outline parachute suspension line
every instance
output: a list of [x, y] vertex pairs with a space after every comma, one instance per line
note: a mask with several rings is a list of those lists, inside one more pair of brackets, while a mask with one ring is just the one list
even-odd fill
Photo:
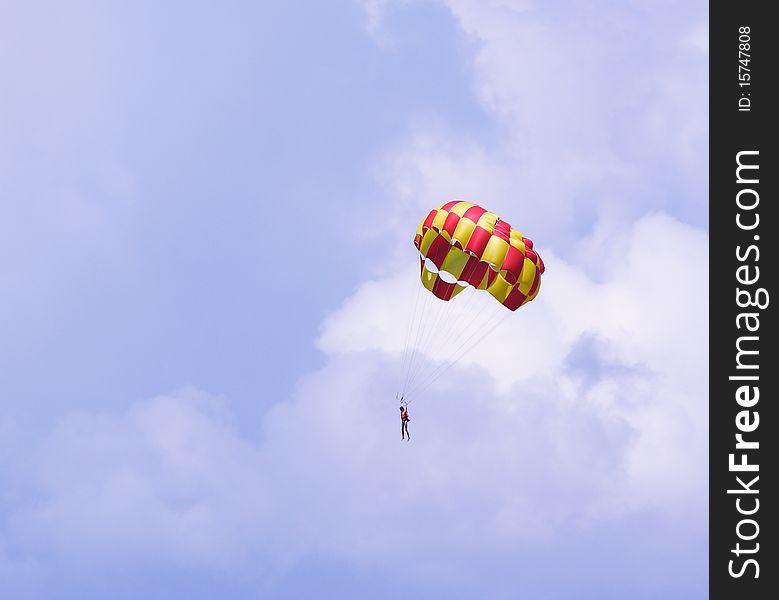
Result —
[[[409, 388], [413, 387], [419, 377], [425, 374], [429, 367], [429, 361], [437, 355], [437, 349], [443, 336], [453, 327], [453, 311], [457, 310], [461, 305], [454, 299], [449, 301], [442, 301], [438, 302], [438, 310], [432, 320], [431, 327], [428, 336], [420, 343], [420, 351], [427, 355], [428, 360], [419, 360], [409, 383]], [[465, 301], [460, 298], [459, 302]]]
[[[513, 313], [509, 312], [492, 324], [493, 325], [481, 333], [483, 334], [476, 339], [474, 343], [469, 346], [462, 351], [451, 361], [441, 369], [425, 383], [415, 389], [410, 390], [408, 395], [410, 399], [407, 400], [407, 404], [410, 404], [416, 396], [424, 391], [449, 370], [453, 366], [459, 362], [467, 353], [477, 346], [499, 326]], [[466, 340], [457, 350], [461, 349], [466, 345], [469, 340]]]
[[[468, 315], [463, 306], [465, 298], [461, 296], [459, 301], [440, 301], [435, 298], [429, 298], [430, 294], [425, 296], [435, 305], [431, 310], [429, 302], [424, 303], [422, 311], [419, 316], [420, 321], [412, 323], [417, 329], [412, 331], [415, 341], [414, 346], [406, 351], [406, 363], [403, 368], [407, 374], [403, 386], [404, 392], [412, 386], [421, 375], [430, 370], [430, 358], [438, 356], [433, 347], [438, 347], [445, 336], [451, 331], [457, 332], [458, 319], [453, 317], [457, 315], [457, 308], [463, 308], [463, 314]], [[471, 288], [471, 298], [468, 299], [468, 303], [479, 297], [474, 286], [466, 286]], [[473, 264], [466, 272], [469, 277], [475, 266]], [[424, 292], [423, 286], [418, 286], [418, 292]], [[459, 290], [460, 294], [468, 293], [466, 290]]]
[[432, 294], [426, 294], [422, 304], [422, 309], [419, 314], [413, 335], [414, 339], [414, 343], [406, 367], [406, 372], [402, 389], [402, 395], [405, 395], [411, 370], [414, 364], [415, 359], [419, 349], [420, 332], [423, 328], [425, 316], [431, 300]]
[[424, 355], [426, 346], [425, 341], [433, 328], [436, 314], [439, 309], [437, 298], [432, 297], [427, 304], [426, 308], [422, 316], [422, 321], [419, 326], [418, 336], [415, 344], [404, 387], [404, 390], [408, 390], [420, 367], [420, 362], [424, 362]]
[[[492, 299], [482, 298], [486, 302], [473, 315], [452, 342], [452, 348], [448, 348], [440, 354], [442, 358], [425, 380], [429, 381], [436, 378], [439, 372], [444, 369], [453, 360], [459, 360], [458, 351], [464, 356], [470, 349], [468, 343], [481, 333], [488, 330], [494, 321], [502, 316], [505, 309], [502, 306], [490, 303]], [[415, 386], [417, 390], [425, 383], [424, 379]]]
[[473, 350], [507, 319], [512, 315], [510, 313], [502, 314], [502, 311], [491, 314], [484, 327], [473, 331], [467, 339], [461, 343], [455, 351], [447, 360], [442, 363], [433, 375], [412, 393], [420, 393], [425, 390], [448, 371], [452, 367]]
[[[473, 299], [472, 295], [468, 298], [459, 298], [453, 301], [444, 308], [443, 321], [436, 329], [434, 338], [425, 347], [431, 361], [435, 361], [446, 352], [446, 343], [450, 336], [455, 333], [461, 333], [460, 322], [460, 311], [465, 311], [465, 307], [471, 303]], [[421, 365], [410, 387], [414, 386], [418, 380], [430, 372], [430, 361]], [[461, 293], [469, 293], [465, 291]]]
[[403, 368], [401, 391], [402, 396], [405, 392], [409, 371], [413, 362], [414, 352], [415, 354], [421, 324], [426, 306], [429, 300], [426, 294], [419, 303], [415, 318], [411, 325], [409, 337], [409, 346], [407, 352], [405, 364]]
[[405, 372], [406, 363], [409, 359], [410, 347], [410, 340], [413, 329], [414, 323], [416, 321], [421, 291], [421, 286], [417, 285], [415, 299], [413, 303], [413, 309], [407, 324], [403, 349], [400, 361], [398, 377], [398, 385], [400, 388], [403, 384], [403, 376]]
[[[462, 320], [459, 315], [468, 315], [472, 314], [465, 307], [469, 308], [475, 299], [480, 297], [475, 287], [471, 285], [464, 286], [470, 289], [470, 297], [465, 300], [462, 295], [468, 293], [468, 289], [460, 291], [459, 300], [457, 303], [452, 305], [452, 310], [449, 312], [447, 321], [444, 326], [440, 331], [440, 335], [436, 340], [437, 344], [436, 348], [431, 349], [434, 356], [439, 355], [438, 349], [445, 350], [450, 332], [458, 332], [462, 333], [462, 328], [458, 326]], [[470, 267], [465, 269], [461, 275], [464, 280], [469, 280], [477, 264], [473, 263]]]
[[[430, 211], [420, 225], [413, 241], [423, 265], [422, 273], [438, 274], [423, 277], [425, 299], [417, 303], [407, 336], [401, 367], [404, 377], [402, 385], [403, 398], [409, 402], [429, 387], [508, 318], [513, 311], [474, 287], [468, 300], [464, 295], [470, 292], [457, 287], [461, 283], [478, 280], [477, 286], [498, 281], [501, 296], [505, 299], [520, 287], [519, 277], [527, 260], [533, 261], [537, 277], [544, 272], [544, 263], [533, 249], [533, 244], [498, 216], [477, 205], [463, 201], [454, 200], [444, 203]], [[501, 247], [510, 246], [502, 259], [496, 262], [489, 260], [494, 253], [486, 252], [487, 245], [499, 237]], [[456, 293], [453, 302], [440, 300], [431, 290], [438, 288]], [[465, 263], [458, 275], [441, 271], [439, 265]], [[481, 223], [477, 238], [475, 227]], [[519, 308], [510, 302], [512, 309]], [[522, 297], [514, 294], [511, 299]]]
[[426, 323], [419, 341], [418, 353], [418, 357], [415, 361], [410, 374], [408, 385], [410, 387], [412, 383], [426, 367], [426, 362], [430, 357], [432, 344], [439, 332], [442, 319], [447, 313], [450, 307], [450, 303], [433, 296], [431, 300], [432, 305], [426, 316]]
[[435, 297], [431, 300], [434, 304], [434, 308], [431, 311], [419, 343], [419, 351], [422, 355], [418, 361], [413, 365], [408, 384], [410, 387], [421, 371], [425, 370], [425, 355], [429, 355], [431, 350], [432, 342], [437, 336], [442, 316], [447, 313], [448, 303]]
[[[447, 341], [447, 346], [442, 347], [441, 352], [436, 352], [435, 356], [440, 356], [439, 363], [446, 363], [451, 357], [453, 353], [463, 340], [469, 339], [473, 334], [482, 329], [491, 317], [490, 313], [496, 310], [491, 297], [481, 294], [474, 290], [475, 294], [472, 300], [475, 298], [483, 303], [477, 310], [468, 313], [463, 306], [464, 315], [462, 319], [463, 323], [457, 319], [453, 319], [454, 322], [452, 339]], [[448, 348], [450, 343], [456, 348]], [[484, 317], [485, 313], [488, 315], [486, 319]], [[433, 370], [433, 372], [437, 369], [437, 365]]]
[[[468, 304], [461, 307], [461, 314], [452, 319], [452, 324], [446, 338], [442, 341], [441, 350], [445, 351], [448, 345], [453, 342], [456, 345], [458, 338], [463, 339], [472, 326], [479, 323], [481, 315], [483, 315], [488, 306], [492, 306], [491, 302], [492, 298], [486, 298], [482, 295], [473, 287], [473, 292], [468, 300]], [[474, 299], [479, 299], [485, 303], [477, 310], [473, 310]]]
[[[437, 340], [437, 345], [434, 349], [436, 354], [439, 349], [443, 351], [454, 333], [462, 329], [458, 326], [462, 323], [462, 316], [471, 314], [470, 309], [474, 302], [474, 298], [478, 296], [476, 289], [468, 285], [468, 289], [463, 291], [453, 305], [445, 325], [441, 328], [440, 335]], [[466, 294], [467, 298], [461, 297]]]
[[[464, 339], [469, 331], [468, 327], [462, 327], [462, 320], [468, 318], [468, 326], [478, 322], [479, 313], [472, 313], [467, 310], [473, 303], [475, 299], [479, 299], [481, 295], [474, 287], [468, 299], [459, 299], [463, 304], [457, 304], [457, 298], [445, 304], [444, 313], [447, 318], [443, 326], [437, 328], [435, 338], [432, 343], [423, 345], [423, 349], [427, 351], [431, 358], [438, 356], [446, 356], [447, 345], [453, 336], [455, 342], [459, 339]], [[420, 379], [424, 380], [426, 375], [429, 376], [436, 367], [431, 368], [421, 361], [412, 379], [409, 384], [409, 388], [415, 387]], [[482, 313], [486, 305], [481, 307]]]
[[493, 307], [486, 305], [479, 313], [487, 312], [488, 316], [483, 319], [477, 319], [476, 328], [469, 328], [467, 334], [458, 344], [455, 349], [448, 354], [425, 380], [419, 382], [409, 389], [408, 396], [415, 396], [420, 392], [425, 389], [434, 381], [438, 379], [441, 375], [458, 362], [500, 324], [511, 315], [511, 312], [506, 313], [504, 307], [497, 305]]

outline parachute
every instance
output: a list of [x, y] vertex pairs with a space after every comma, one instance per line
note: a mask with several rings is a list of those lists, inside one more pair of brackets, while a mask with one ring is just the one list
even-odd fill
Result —
[[545, 269], [544, 263], [533, 247], [533, 242], [495, 214], [475, 204], [454, 200], [432, 209], [420, 224], [414, 237], [414, 244], [419, 253], [421, 286], [417, 286], [418, 293], [408, 325], [401, 363], [400, 395], [409, 402], [441, 376], [484, 339], [518, 308], [533, 300], [539, 294], [541, 277]]

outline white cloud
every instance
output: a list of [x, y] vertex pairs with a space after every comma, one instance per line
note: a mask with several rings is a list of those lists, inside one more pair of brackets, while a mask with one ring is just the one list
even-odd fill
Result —
[[24, 551], [53, 553], [66, 563], [83, 566], [115, 562], [115, 557], [138, 564], [152, 564], [156, 561], [204, 563], [218, 568], [245, 554], [246, 534], [262, 535], [255, 527], [268, 524], [255, 517], [269, 512], [267, 491], [256, 447], [240, 439], [221, 417], [218, 400], [191, 389], [136, 405], [125, 415], [75, 414], [64, 420], [43, 444], [31, 471], [43, 500], [16, 513], [11, 525], [16, 541]]
[[[395, 371], [402, 338], [393, 325], [402, 320], [408, 301], [405, 273], [366, 283], [325, 324], [319, 345], [328, 355], [327, 364], [301, 381], [293, 399], [277, 404], [266, 416], [256, 439], [238, 435], [224, 402], [192, 389], [137, 404], [122, 415], [81, 414], [65, 420], [49, 437], [30, 467], [40, 498], [33, 506], [18, 507], [8, 528], [11, 542], [25, 556], [53, 555], [85, 566], [119, 560], [133, 564], [157, 562], [275, 574], [302, 556], [325, 554], [360, 564], [380, 565], [403, 551], [415, 576], [414, 560], [442, 577], [455, 577], [458, 563], [467, 554], [551, 542], [635, 511], [656, 510], [672, 518], [693, 515], [705, 505], [706, 419], [705, 311], [706, 271], [697, 269], [706, 251], [706, 236], [661, 214], [643, 218], [630, 233], [627, 250], [602, 283], [591, 281], [582, 270], [550, 255], [547, 281], [538, 299], [517, 312], [505, 330], [456, 367], [412, 407], [412, 443], [400, 442], [394, 395]], [[679, 294], [668, 293], [669, 275]], [[580, 369], [575, 360], [592, 361]]]
[[391, 0], [356, 0], [357, 4], [359, 4], [364, 13], [366, 20], [366, 26], [369, 32], [375, 36], [378, 36], [380, 32], [380, 27], [386, 7]]
[[[484, 392], [495, 404], [481, 410], [520, 410], [528, 384], [555, 409], [562, 411], [576, 405], [579, 411], [590, 411], [593, 419], [605, 418], [619, 421], [636, 439], [625, 455], [629, 478], [624, 482], [641, 490], [625, 490], [633, 504], [672, 501], [699, 505], [703, 499], [698, 492], [706, 459], [707, 387], [707, 240], [705, 234], [659, 213], [642, 218], [632, 229], [624, 255], [601, 263], [603, 282], [592, 281], [583, 270], [549, 253], [545, 255], [546, 269], [539, 298], [522, 308], [484, 343], [458, 364], [489, 372], [489, 379], [473, 370], [471, 374], [496, 385], [497, 395], [488, 387]], [[364, 285], [326, 323], [318, 345], [330, 355], [373, 350], [398, 355], [403, 347], [404, 329], [393, 324], [404, 323], [415, 299], [409, 283], [414, 275], [406, 271]], [[577, 344], [588, 337], [597, 339], [599, 355], [591, 357], [594, 363], [605, 362], [624, 368], [620, 375], [605, 377], [590, 389], [577, 384], [576, 377], [568, 372], [567, 363]], [[432, 394], [446, 394], [464, 376], [454, 368]], [[459, 299], [453, 300], [452, 312]]]
[[686, 37], [685, 42], [691, 45], [707, 55], [708, 55], [709, 45], [709, 32], [708, 23], [706, 22], [695, 25]]
[[[705, 222], [707, 154], [707, 72], [705, 52], [701, 52], [700, 7], [688, 7], [669, 25], [660, 6], [587, 4], [509, 3], [442, 0], [473, 47], [473, 93], [494, 121], [497, 133], [486, 140], [469, 137], [443, 122], [427, 123], [403, 144], [389, 151], [381, 169], [394, 209], [381, 221], [394, 230], [400, 222], [419, 219], [434, 203], [457, 197], [485, 204], [533, 239], [549, 267], [538, 300], [525, 308], [490, 343], [461, 362], [489, 373], [497, 391], [494, 402], [505, 407], [509, 397], [530, 388], [556, 406], [590, 411], [630, 434], [630, 443], [621, 452], [625, 474], [614, 491], [628, 506], [655, 505], [670, 510], [696, 510], [705, 505], [706, 424], [707, 246], [705, 233], [678, 221]], [[326, 323], [319, 347], [331, 353], [371, 349], [397, 353], [403, 337], [387, 325], [402, 319], [404, 302], [392, 301], [406, 291], [400, 273], [365, 285]], [[594, 364], [607, 362], [622, 368], [585, 385], [565, 369], [570, 358], [585, 339], [596, 339]]]
[[[679, 200], [657, 198], [657, 180], [672, 163], [680, 201], [700, 210], [705, 199], [705, 65], [687, 29], [666, 32], [690, 54], [649, 61], [663, 40], [647, 39], [640, 16], [581, 12], [550, 27], [552, 17], [526, 2], [446, 2], [464, 33], [479, 44], [474, 60], [474, 92], [501, 132], [497, 140], [472, 139], [442, 123], [426, 125], [387, 155], [381, 166], [392, 202], [378, 221], [403, 238], [389, 248], [385, 270], [359, 287], [324, 323], [318, 345], [326, 356], [325, 366], [300, 381], [294, 396], [269, 410], [255, 439], [239, 435], [223, 402], [192, 389], [138, 403], [122, 414], [79, 414], [62, 421], [24, 471], [36, 493], [36, 503], [15, 506], [3, 532], [16, 557], [57, 557], [89, 569], [108, 562], [181, 564], [273, 574], [303, 556], [324, 554], [379, 566], [404, 555], [409, 573], [456, 580], [467, 578], [469, 556], [567, 543], [588, 529], [640, 511], [655, 511], [670, 520], [690, 518], [681, 534], [705, 532], [707, 392], [707, 238], [702, 231], [653, 209]], [[461, 361], [412, 406], [412, 443], [400, 443], [394, 395], [405, 322], [417, 282], [407, 226], [437, 202], [452, 197], [483, 201], [533, 238], [547, 265], [540, 297], [522, 309], [490, 340]], [[370, 2], [374, 23], [378, 23], [382, 2]], [[636, 53], [621, 60], [616, 47]]]
[[390, 150], [381, 170], [387, 183], [387, 197], [414, 203], [418, 214], [438, 202], [454, 197], [481, 201], [498, 214], [510, 215], [514, 224], [567, 253], [580, 236], [604, 218], [626, 225], [650, 210], [662, 210], [698, 224], [705, 222], [708, 127], [707, 104], [707, 56], [700, 51], [700, 11], [694, 6], [679, 12], [671, 25], [660, 7], [571, 3], [483, 2], [468, 0], [440, 0], [452, 14], [462, 33], [473, 42], [473, 93], [494, 123], [494, 132], [486, 139], [464, 134], [454, 125], [428, 121], [402, 146]]

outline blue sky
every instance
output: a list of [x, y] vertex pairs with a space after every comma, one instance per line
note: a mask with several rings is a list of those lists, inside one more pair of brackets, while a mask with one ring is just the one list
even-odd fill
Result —
[[[702, 2], [538, 2], [503, 0], [357, 0], [328, 2], [0, 3], [0, 542], [0, 596], [16, 598], [193, 597], [270, 598], [704, 598], [707, 590], [707, 4]], [[415, 283], [412, 232], [429, 208], [452, 197], [483, 203], [533, 238], [548, 268], [540, 296], [486, 344], [456, 366], [414, 406], [413, 443], [398, 447], [394, 378]]]

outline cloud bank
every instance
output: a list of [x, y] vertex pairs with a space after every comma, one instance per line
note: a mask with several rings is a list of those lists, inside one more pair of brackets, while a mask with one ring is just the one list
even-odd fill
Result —
[[[40, 595], [54, 582], [160, 569], [196, 570], [248, 581], [268, 597], [283, 597], [284, 582], [307, 560], [343, 566], [346, 573], [379, 572], [378, 581], [394, 579], [401, 563], [412, 595], [431, 589], [447, 597], [535, 598], [586, 597], [706, 597], [707, 373], [706, 92], [705, 7], [686, 7], [670, 22], [644, 4], [572, 3], [562, 7], [530, 2], [447, 0], [439, 3], [459, 29], [469, 51], [473, 94], [490, 125], [478, 133], [436, 117], [420, 123], [409, 136], [385, 148], [374, 169], [385, 196], [362, 235], [385, 244], [386, 254], [366, 280], [324, 319], [316, 345], [324, 359], [321, 367], [300, 380], [292, 397], [263, 399], [274, 404], [256, 427], [247, 427], [231, 409], [230, 400], [192, 386], [138, 402], [121, 412], [75, 411], [38, 439], [26, 440], [23, 425], [1, 420], [4, 488], [0, 529], [0, 589], [13, 596]], [[540, 296], [444, 376], [412, 407], [412, 443], [400, 445], [395, 400], [403, 327], [413, 300], [416, 267], [409, 231], [432, 205], [453, 197], [479, 202], [508, 218], [534, 240], [547, 265]], [[367, 28], [391, 52], [381, 15], [414, 3], [367, 2]]]
[[[5, 532], [7, 546], [26, 557], [54, 556], [77, 570], [129, 562], [137, 566], [168, 563], [247, 573], [270, 582], [305, 557], [323, 554], [357, 564], [384, 565], [401, 551], [410, 563], [410, 575], [473, 584], [460, 570], [474, 552], [499, 559], [541, 544], [556, 545], [632, 515], [657, 512], [690, 528], [699, 537], [705, 529], [706, 394], [704, 374], [706, 365], [699, 341], [706, 336], [706, 272], [693, 268], [706, 258], [706, 236], [663, 215], [652, 215], [637, 222], [623, 260], [614, 264], [605, 283], [592, 282], [580, 269], [550, 255], [544, 301], [523, 308], [511, 322], [441, 380], [413, 408], [412, 444], [399, 447], [393, 392], [398, 339], [383, 326], [401, 317], [404, 276], [365, 284], [325, 324], [319, 344], [329, 357], [327, 365], [302, 381], [294, 397], [269, 411], [255, 440], [240, 436], [223, 401], [193, 389], [139, 403], [122, 415], [80, 414], [67, 419], [44, 441], [31, 465], [37, 503], [17, 508]], [[676, 283], [677, 294], [662, 293], [671, 281]], [[505, 571], [497, 581], [508, 584], [514, 577]]]

